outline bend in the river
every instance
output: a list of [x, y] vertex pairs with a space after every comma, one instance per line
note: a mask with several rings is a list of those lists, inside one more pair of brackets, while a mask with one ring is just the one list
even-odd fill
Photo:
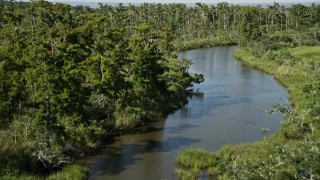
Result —
[[[174, 172], [176, 167], [175, 158], [178, 153], [189, 148], [200, 148], [208, 150], [215, 151], [225, 145], [258, 141], [265, 136], [278, 130], [280, 126], [280, 122], [284, 117], [280, 114], [276, 114], [268, 117], [265, 112], [272, 104], [279, 103], [287, 103], [288, 93], [272, 76], [253, 69], [244, 65], [240, 62], [233, 59], [232, 54], [237, 46], [229, 47], [218, 47], [186, 51], [179, 54], [179, 58], [187, 58], [192, 60], [193, 64], [188, 72], [201, 73], [205, 75], [205, 82], [194, 87], [200, 89], [205, 95], [199, 98], [191, 98], [188, 104], [183, 108], [170, 115], [165, 119], [154, 122], [143, 128], [143, 132], [136, 134], [129, 134], [112, 138], [112, 143], [105, 145], [103, 152], [95, 156], [87, 157], [86, 160], [90, 166], [92, 174], [88, 179], [176, 179]], [[261, 131], [264, 127], [270, 130], [267, 134]]]

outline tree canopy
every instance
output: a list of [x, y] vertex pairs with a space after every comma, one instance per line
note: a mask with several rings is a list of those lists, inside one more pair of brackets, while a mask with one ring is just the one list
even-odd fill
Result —
[[[98, 145], [106, 136], [115, 134], [121, 130], [133, 128], [159, 116], [183, 106], [194, 83], [201, 83], [205, 78], [200, 74], [192, 74], [188, 72], [191, 62], [186, 59], [178, 60], [176, 50], [185, 49], [188, 42], [192, 43], [195, 39], [201, 43], [197, 47], [215, 44], [228, 44], [253, 45], [257, 56], [263, 56], [262, 52], [282, 47], [320, 44], [320, 5], [308, 7], [303, 5], [282, 6], [277, 3], [266, 8], [260, 6], [246, 7], [219, 2], [216, 6], [198, 3], [193, 7], [188, 7], [184, 4], [151, 4], [145, 3], [140, 6], [124, 5], [113, 6], [102, 4], [97, 9], [86, 6], [72, 6], [60, 3], [53, 3], [43, 0], [33, 0], [29, 2], [23, 2], [0, 0], [0, 6], [0, 175], [10, 172], [36, 172], [40, 169], [51, 171], [72, 160], [75, 154], [81, 154]], [[292, 58], [288, 54], [280, 57]]]

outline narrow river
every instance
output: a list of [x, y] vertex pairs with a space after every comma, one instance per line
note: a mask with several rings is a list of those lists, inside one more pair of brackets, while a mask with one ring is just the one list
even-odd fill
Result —
[[[176, 167], [175, 158], [178, 153], [189, 148], [200, 148], [212, 151], [216, 151], [224, 145], [254, 142], [278, 130], [280, 126], [280, 122], [284, 117], [280, 114], [276, 114], [267, 116], [265, 112], [272, 104], [279, 103], [287, 104], [288, 93], [272, 76], [250, 68], [232, 58], [232, 54], [236, 48], [235, 46], [229, 47], [218, 47], [186, 51], [179, 54], [179, 58], [187, 58], [192, 60], [193, 64], [188, 72], [201, 73], [205, 75], [205, 82], [194, 87], [205, 93], [202, 98], [192, 98], [186, 106], [182, 109], [177, 111], [166, 118], [155, 122], [143, 128], [141, 133], [126, 135], [113, 138], [110, 143], [105, 146], [101, 153], [95, 156], [89, 157], [86, 160], [90, 166], [91, 172], [89, 179], [107, 179], [114, 180], [121, 179], [140, 180], [145, 179], [149, 180], [164, 179], [176, 179], [174, 172]], [[261, 128], [268, 128], [269, 132], [263, 133]]]

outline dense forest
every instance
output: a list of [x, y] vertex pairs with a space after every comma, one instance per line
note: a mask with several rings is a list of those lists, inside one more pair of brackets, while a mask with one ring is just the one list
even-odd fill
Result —
[[[282, 105], [275, 105], [271, 111], [282, 111], [287, 117], [280, 132], [270, 140], [266, 140], [260, 144], [242, 147], [227, 147], [216, 154], [209, 153], [209, 165], [201, 166], [216, 175], [227, 178], [240, 179], [246, 178], [261, 179], [278, 177], [301, 178], [320, 178], [320, 163], [315, 160], [320, 158], [319, 144], [320, 140], [319, 83], [319, 58], [313, 55], [314, 61], [306, 61], [287, 48], [306, 46], [315, 46], [320, 44], [320, 5], [313, 4], [309, 7], [298, 4], [286, 7], [276, 3], [265, 8], [258, 6], [242, 6], [219, 3], [215, 6], [197, 3], [195, 7], [188, 7], [184, 4], [144, 4], [140, 6], [124, 5], [113, 6], [101, 4], [99, 8], [91, 8], [87, 6], [75, 6], [38, 0], [27, 2], [6, 1], [0, 0], [0, 169], [0, 174], [4, 177], [19, 176], [27, 174], [43, 177], [53, 171], [58, 170], [73, 160], [101, 144], [106, 137], [140, 126], [149, 121], [183, 106], [192, 92], [193, 83], [202, 83], [204, 77], [200, 74], [189, 74], [188, 67], [192, 64], [188, 59], [177, 60], [177, 54], [179, 50], [209, 46], [237, 44], [241, 46], [244, 52], [238, 57], [242, 60], [243, 54], [258, 59], [266, 59], [277, 66], [289, 68], [285, 70], [291, 73], [291, 69], [306, 68], [293, 71], [300, 74], [283, 74], [288, 79], [294, 77], [303, 82], [296, 91], [288, 89], [294, 93], [302, 95], [292, 101], [297, 106], [294, 113]], [[252, 158], [240, 156], [241, 151], [255, 152]]]
[[2, 173], [20, 171], [37, 172], [40, 168], [44, 171], [55, 169], [72, 160], [71, 158], [95, 147], [107, 136], [116, 134], [118, 131], [132, 128], [180, 107], [186, 102], [188, 93], [193, 83], [200, 83], [203, 79], [202, 75], [188, 73], [189, 60], [177, 60], [170, 41], [172, 38], [169, 31], [156, 31], [152, 25], [145, 23], [128, 26], [120, 8], [95, 10], [87, 8], [72, 8], [68, 5], [62, 4], [54, 4], [44, 1], [34, 1], [27, 3], [1, 1], [1, 42], [0, 46], [1, 66], [0, 105], [1, 122], [0, 161]]

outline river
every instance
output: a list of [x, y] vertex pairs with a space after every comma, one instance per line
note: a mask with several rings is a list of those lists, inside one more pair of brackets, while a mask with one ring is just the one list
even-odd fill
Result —
[[[176, 166], [175, 158], [179, 152], [183, 151], [189, 148], [200, 148], [212, 151], [216, 151], [224, 145], [244, 143], [257, 141], [277, 131], [280, 126], [280, 122], [283, 118], [282, 114], [266, 115], [266, 110], [276, 103], [287, 104], [288, 94], [284, 87], [279, 84], [273, 77], [267, 74], [253, 69], [232, 58], [232, 54], [237, 47], [231, 46], [229, 47], [218, 47], [192, 50], [181, 52], [178, 58], [187, 58], [193, 60], [193, 65], [190, 67], [189, 72], [204, 74], [205, 80], [202, 84], [194, 86], [205, 94], [203, 97], [191, 98], [186, 106], [165, 118], [154, 122], [142, 128], [142, 132], [114, 137], [109, 144], [105, 145], [100, 154], [86, 158], [87, 164], [89, 164], [91, 172], [89, 179], [108, 179], [112, 180], [123, 179], [137, 180], [148, 179], [177, 179], [174, 173]], [[262, 129], [268, 129], [268, 132], [262, 132]]]

